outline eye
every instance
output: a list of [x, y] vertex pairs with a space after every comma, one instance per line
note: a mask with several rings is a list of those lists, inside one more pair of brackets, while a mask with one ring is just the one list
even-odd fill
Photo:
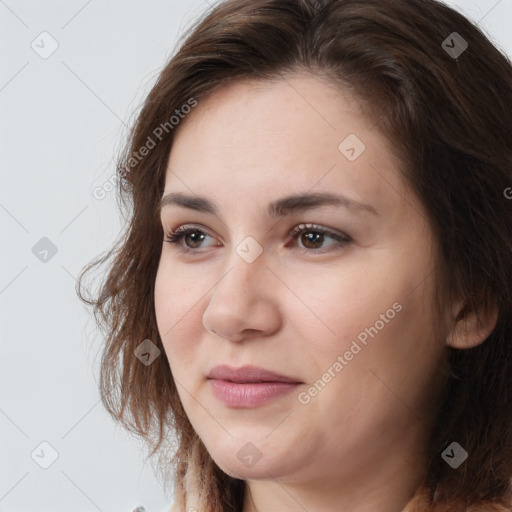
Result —
[[[300, 224], [290, 231], [289, 236], [295, 240], [299, 238], [306, 247], [298, 247], [299, 251], [310, 253], [324, 253], [333, 249], [323, 249], [322, 246], [326, 238], [330, 238], [338, 243], [331, 244], [327, 247], [335, 246], [335, 249], [343, 247], [353, 241], [350, 237], [344, 234], [335, 232], [314, 224]], [[208, 237], [212, 238], [208, 233], [192, 225], [183, 225], [176, 229], [166, 234], [164, 241], [172, 244], [176, 244], [180, 250], [190, 253], [202, 248], [201, 243]], [[218, 246], [221, 244], [217, 243], [213, 246]]]
[[300, 240], [305, 242], [306, 247], [304, 248], [299, 247], [300, 252], [311, 252], [324, 253], [333, 249], [322, 250], [318, 250], [325, 240], [326, 237], [334, 240], [338, 243], [332, 244], [328, 247], [334, 246], [338, 248], [343, 247], [352, 241], [350, 237], [344, 234], [335, 232], [314, 224], [300, 224], [293, 229], [289, 235], [295, 239], [301, 236]]
[[[198, 246], [205, 238], [211, 236], [202, 230], [190, 225], [182, 225], [175, 230], [168, 233], [163, 241], [173, 244], [179, 245], [180, 249], [186, 252], [193, 252], [200, 247]], [[192, 244], [191, 248], [187, 243], [187, 246], [183, 246], [182, 241], [184, 240], [190, 240]]]

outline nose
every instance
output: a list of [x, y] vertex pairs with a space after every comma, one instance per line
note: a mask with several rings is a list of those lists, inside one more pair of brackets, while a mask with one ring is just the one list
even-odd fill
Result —
[[236, 254], [231, 258], [228, 270], [215, 286], [211, 297], [203, 316], [203, 324], [206, 329], [221, 337], [235, 342], [239, 342], [250, 337], [260, 337], [267, 336], [278, 330], [281, 323], [279, 307], [275, 291], [280, 282], [269, 268], [263, 254], [250, 263], [246, 262]]

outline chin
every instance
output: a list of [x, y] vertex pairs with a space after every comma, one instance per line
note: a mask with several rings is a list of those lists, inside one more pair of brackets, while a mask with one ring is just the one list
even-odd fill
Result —
[[235, 461], [229, 461], [229, 466], [224, 463], [224, 461], [215, 461], [219, 468], [230, 477], [242, 480], [248, 480], [269, 479], [269, 474], [273, 474], [271, 468], [269, 471], [267, 465], [257, 464], [251, 468], [246, 467], [237, 460]]
[[231, 477], [244, 480], [249, 480], [267, 479], [271, 476], [276, 476], [284, 470], [284, 466], [286, 462], [286, 457], [281, 455], [274, 450], [270, 452], [273, 456], [267, 457], [261, 452], [251, 443], [246, 443], [240, 449], [240, 446], [226, 453], [211, 453], [212, 458], [222, 471]]

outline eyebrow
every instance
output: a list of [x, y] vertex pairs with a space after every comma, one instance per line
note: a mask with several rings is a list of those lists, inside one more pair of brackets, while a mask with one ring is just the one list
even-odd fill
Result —
[[[368, 213], [375, 215], [380, 215], [372, 205], [359, 202], [342, 195], [341, 194], [327, 193], [301, 193], [287, 196], [272, 202], [268, 205], [267, 212], [270, 217], [282, 217], [294, 212], [298, 212], [316, 208], [323, 206], [339, 206], [355, 212]], [[172, 205], [218, 216], [218, 209], [214, 203], [205, 197], [193, 196], [178, 192], [168, 194], [163, 197], [159, 206], [159, 210]]]

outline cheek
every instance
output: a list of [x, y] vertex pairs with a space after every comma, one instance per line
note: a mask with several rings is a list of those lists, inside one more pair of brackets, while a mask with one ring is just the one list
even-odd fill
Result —
[[[349, 366], [358, 368], [368, 375], [368, 368], [383, 372], [383, 377], [392, 382], [407, 379], [417, 371], [425, 375], [436, 365], [439, 354], [430, 324], [431, 312], [427, 305], [433, 291], [428, 286], [429, 280], [419, 278], [418, 257], [412, 259], [397, 258], [395, 253], [386, 255], [384, 251], [374, 253], [372, 258], [345, 259], [343, 267], [323, 274], [319, 272], [312, 278], [292, 281], [294, 293], [303, 300], [291, 299], [285, 313], [296, 329], [295, 336], [304, 343], [303, 352], [314, 365], [314, 373], [323, 372], [335, 362], [338, 356], [351, 350]], [[410, 261], [415, 262], [414, 269]]]
[[396, 283], [388, 283], [379, 268], [358, 264], [354, 259], [354, 263], [344, 260], [344, 265], [323, 273], [318, 272], [306, 280], [304, 278], [291, 281], [294, 294], [287, 301], [285, 314], [291, 319], [291, 323], [301, 329], [300, 337], [311, 343], [311, 349], [331, 356], [349, 348], [352, 341], [362, 332], [380, 319], [380, 315], [388, 311], [400, 296], [400, 288]]
[[188, 315], [193, 316], [199, 305], [201, 298], [205, 292], [205, 286], [193, 271], [185, 266], [179, 266], [165, 260], [163, 255], [155, 279], [155, 290], [154, 294], [155, 304], [155, 311], [157, 318], [159, 330], [162, 335], [167, 332], [172, 328], [174, 330], [184, 319], [186, 322]]
[[[201, 307], [201, 298], [204, 292], [191, 286], [195, 281], [171, 271], [170, 266], [160, 265], [156, 276], [154, 297], [157, 326], [165, 351], [174, 374], [178, 373], [193, 363], [193, 354], [203, 328], [202, 315], [198, 314]], [[174, 363], [179, 360], [179, 365]]]

